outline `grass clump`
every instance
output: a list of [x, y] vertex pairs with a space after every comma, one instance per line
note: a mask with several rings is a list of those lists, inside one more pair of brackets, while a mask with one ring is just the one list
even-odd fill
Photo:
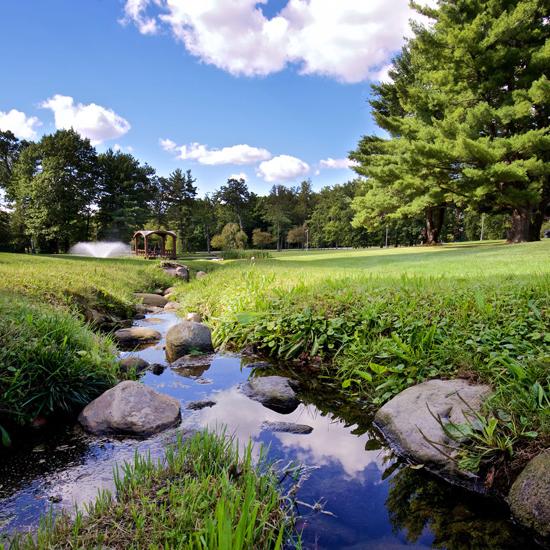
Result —
[[36, 536], [17, 535], [8, 547], [13, 550], [95, 548], [128, 549], [143, 548], [220, 549], [234, 550], [247, 549], [280, 549], [293, 530], [290, 509], [278, 491], [278, 482], [275, 474], [261, 459], [259, 464], [254, 464], [250, 444], [241, 455], [235, 440], [208, 431], [199, 433], [186, 440], [180, 439], [167, 449], [165, 460], [156, 462], [147, 457], [136, 455], [133, 463], [125, 465], [115, 473], [116, 499], [108, 492], [103, 492], [83, 511], [78, 511], [74, 520], [67, 515], [44, 519]]
[[43, 305], [34, 304], [23, 298], [0, 292], [0, 403], [0, 423], [4, 428], [4, 443], [7, 443], [7, 427], [14, 425], [25, 425], [40, 417], [52, 416], [58, 413], [71, 414], [80, 409], [116, 382], [118, 371], [115, 360], [115, 349], [108, 338], [98, 336], [80, 320], [68, 312]]

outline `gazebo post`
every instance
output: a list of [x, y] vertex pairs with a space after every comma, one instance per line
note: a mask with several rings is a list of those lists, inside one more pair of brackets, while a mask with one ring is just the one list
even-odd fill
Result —
[[148, 258], [149, 254], [148, 253], [148, 236], [146, 235], [144, 235], [144, 254], [145, 258]]
[[175, 234], [173, 234], [172, 237], [172, 246], [171, 259], [176, 259], [177, 255], [177, 251], [176, 244], [177, 239]]
[[161, 237], [161, 257], [164, 257], [165, 255], [166, 236], [164, 233]]

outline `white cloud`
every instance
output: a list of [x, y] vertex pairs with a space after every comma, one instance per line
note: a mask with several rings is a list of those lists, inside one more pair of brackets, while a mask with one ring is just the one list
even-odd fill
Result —
[[262, 178], [267, 182], [273, 182], [290, 180], [299, 177], [304, 176], [309, 172], [310, 168], [307, 163], [295, 157], [287, 155], [280, 155], [269, 160], [262, 162], [259, 166], [257, 173], [258, 176]]
[[[388, 0], [290, 0], [271, 20], [264, 16], [260, 6], [269, 0], [127, 0], [125, 7], [125, 21], [132, 20], [143, 34], [155, 33], [161, 25], [166, 25], [177, 40], [182, 42], [189, 52], [203, 61], [236, 75], [267, 75], [281, 70], [291, 63], [298, 64], [300, 73], [327, 76], [345, 82], [352, 83], [383, 76], [391, 56], [400, 49], [406, 36], [411, 36], [409, 19], [419, 17], [409, 6], [408, 0], [394, 0], [389, 8]], [[434, 4], [435, 0], [428, 0], [428, 4]]]
[[357, 165], [355, 161], [345, 158], [334, 159], [334, 158], [329, 157], [320, 161], [320, 167], [326, 169], [341, 169], [350, 168]]
[[5, 131], [10, 131], [17, 137], [21, 139], [34, 139], [36, 136], [36, 128], [42, 125], [41, 121], [37, 117], [27, 116], [25, 113], [12, 108], [9, 112], [4, 112], [0, 111], [0, 130]]
[[113, 151], [118, 152], [122, 151], [126, 151], [128, 153], [132, 153], [134, 150], [132, 146], [121, 146], [120, 144], [116, 143], [112, 146]]
[[229, 179], [233, 179], [240, 180], [240, 179], [247, 180], [248, 178], [247, 174], [243, 172], [239, 172], [241, 173], [234, 173], [229, 176]]
[[222, 149], [210, 149], [205, 145], [197, 143], [193, 143], [179, 146], [173, 141], [169, 139], [161, 139], [160, 144], [163, 149], [169, 152], [177, 154], [177, 157], [183, 160], [194, 160], [204, 165], [222, 165], [226, 164], [245, 165], [253, 164], [273, 157], [267, 149], [254, 147], [246, 144], [241, 144], [220, 148]]
[[72, 97], [57, 94], [42, 103], [41, 107], [50, 109], [54, 112], [55, 124], [58, 129], [67, 129], [72, 128], [84, 137], [89, 138], [92, 144], [96, 145], [106, 140], [117, 138], [127, 133], [131, 127], [129, 122], [117, 114], [111, 109], [103, 107], [94, 103], [87, 104], [75, 103]]

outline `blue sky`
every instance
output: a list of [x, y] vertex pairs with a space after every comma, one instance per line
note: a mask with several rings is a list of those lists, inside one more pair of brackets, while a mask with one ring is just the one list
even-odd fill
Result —
[[[245, 173], [250, 188], [263, 195], [274, 183], [295, 184], [308, 176], [316, 189], [353, 178], [353, 172], [342, 163], [361, 135], [374, 131], [367, 102], [370, 82], [384, 73], [393, 53], [400, 47], [409, 13], [406, 0], [396, 0], [396, 9], [390, 15], [381, 0], [271, 0], [261, 3], [247, 0], [93, 0], [19, 0], [0, 4], [0, 49], [3, 53], [0, 91], [0, 129], [11, 129], [23, 137], [36, 137], [70, 125], [93, 140], [99, 151], [115, 146], [127, 150], [165, 175], [175, 168], [192, 169], [202, 193], [216, 189], [231, 175]], [[334, 32], [326, 28], [334, 20]]]

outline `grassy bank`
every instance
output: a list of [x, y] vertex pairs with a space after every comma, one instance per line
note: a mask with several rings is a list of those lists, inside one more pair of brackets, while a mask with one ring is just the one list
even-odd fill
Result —
[[65, 516], [46, 519], [35, 536], [18, 536], [6, 549], [38, 549], [109, 548], [114, 549], [143, 548], [222, 549], [279, 549], [291, 534], [292, 528], [289, 504], [281, 499], [276, 475], [261, 462], [258, 466], [252, 463], [250, 446], [240, 456], [236, 443], [222, 435], [204, 432], [184, 441], [180, 440], [168, 449], [165, 462], [154, 462], [149, 458], [137, 455], [133, 464], [124, 465], [116, 476], [116, 500], [110, 493], [104, 492], [83, 512], [78, 512], [75, 519]]
[[550, 355], [549, 351], [550, 241], [514, 246], [495, 243], [456, 245], [440, 247], [357, 251], [287, 252], [259, 262], [236, 262], [181, 291], [178, 299], [190, 310], [199, 310], [210, 319], [217, 343], [241, 347], [254, 344], [260, 351], [279, 359], [307, 361], [316, 358], [324, 360], [321, 375], [338, 380], [350, 395], [368, 398], [375, 408], [409, 386], [429, 378], [462, 376], [492, 384], [494, 394], [472, 442], [462, 458], [462, 466], [475, 471], [487, 471], [495, 463], [511, 476], [531, 455], [550, 443]]

